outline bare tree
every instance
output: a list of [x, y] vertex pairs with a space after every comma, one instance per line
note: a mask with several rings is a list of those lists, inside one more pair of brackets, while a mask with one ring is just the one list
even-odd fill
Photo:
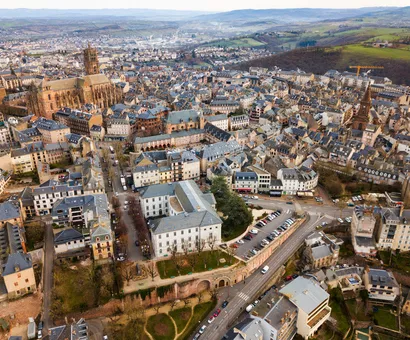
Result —
[[177, 300], [173, 300], [170, 307], [171, 307], [171, 311], [177, 306], [178, 302]]
[[159, 312], [160, 307], [161, 309], [161, 305], [157, 304], [158, 305], [154, 305], [153, 308], [156, 312], [157, 315]]
[[215, 248], [217, 239], [217, 238], [211, 234], [210, 234], [207, 241], [208, 245], [211, 250], [212, 253]]
[[129, 281], [130, 281], [134, 278], [134, 274], [131, 267], [127, 266], [126, 265], [123, 269], [122, 267], [122, 275], [124, 279], [127, 283], [127, 286], [129, 286]]
[[176, 244], [172, 244], [168, 249], [168, 250], [171, 254], [171, 260], [174, 264], [176, 269], [177, 269], [179, 276], [180, 274], [180, 266], [181, 260], [179, 255], [178, 257], [178, 251], [177, 246]]
[[217, 297], [217, 291], [215, 289], [211, 289], [209, 292], [212, 298], [212, 299], [216, 299]]
[[154, 261], [149, 261], [146, 266], [146, 269], [149, 276], [150, 276], [152, 280], [153, 282], [155, 278], [158, 274], [156, 270]]
[[191, 303], [192, 302], [188, 299], [184, 299], [183, 301], [184, 305], [184, 307], [188, 307]]

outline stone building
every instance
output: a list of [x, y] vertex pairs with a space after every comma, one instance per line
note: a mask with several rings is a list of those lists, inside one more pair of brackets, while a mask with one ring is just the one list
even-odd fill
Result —
[[91, 47], [89, 43], [88, 46], [84, 51], [83, 53], [85, 69], [87, 75], [91, 75], [98, 74], [99, 72], [99, 65], [97, 49]]

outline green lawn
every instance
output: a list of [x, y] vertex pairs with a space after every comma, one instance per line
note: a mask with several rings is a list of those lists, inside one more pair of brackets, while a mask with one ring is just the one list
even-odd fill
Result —
[[184, 333], [179, 336], [179, 340], [185, 340], [190, 338], [195, 329], [199, 324], [208, 314], [212, 310], [216, 307], [217, 300], [213, 300], [200, 304], [196, 305], [194, 308], [194, 312], [191, 320], [189, 324], [185, 330]]
[[401, 49], [387, 48], [383, 48], [367, 47], [360, 45], [348, 45], [344, 46], [343, 53], [349, 58], [351, 54], [358, 55], [363, 55], [371, 57], [374, 57], [382, 59], [387, 59], [410, 60], [410, 52]]
[[350, 326], [350, 324], [346, 314], [343, 310], [340, 304], [335, 301], [330, 301], [330, 306], [332, 310], [331, 315], [333, 318], [337, 320], [337, 326], [340, 331], [344, 334], [349, 330]]
[[252, 38], [239, 38], [241, 39], [224, 40], [220, 40], [208, 43], [203, 46], [216, 46], [232, 48], [245, 47], [255, 47], [265, 45], [264, 43], [256, 40]]
[[374, 313], [374, 318], [377, 325], [387, 328], [395, 330], [398, 330], [397, 321], [397, 319], [395, 315], [391, 314], [389, 309], [387, 308], [381, 308], [379, 307], [378, 311]]
[[401, 324], [403, 328], [404, 333], [410, 335], [410, 316], [408, 316], [404, 314], [402, 314], [401, 317]]
[[148, 318], [146, 327], [148, 332], [150, 333], [154, 340], [165, 340], [174, 339], [176, 334], [175, 333], [175, 328], [170, 317], [166, 314], [161, 313], [161, 314], [154, 315]]
[[[359, 321], [370, 321], [371, 319], [371, 317], [365, 314], [365, 307], [363, 303], [359, 303], [359, 306], [356, 308], [357, 303], [355, 299], [349, 299], [351, 300], [346, 300], [345, 303], [351, 314], [351, 315]], [[356, 314], [356, 310], [357, 308], [357, 312]]]
[[177, 326], [177, 331], [178, 333], [182, 332], [185, 327], [191, 316], [191, 307], [185, 307], [176, 310], [170, 311], [169, 314], [174, 320]]
[[[197, 272], [201, 272], [213, 269], [221, 268], [232, 265], [238, 261], [235, 258], [229, 255], [224, 252], [217, 250], [212, 251], [208, 251], [199, 253], [201, 254], [195, 253], [189, 254], [188, 257], [196, 257], [196, 262], [193, 268], [192, 267], [189, 260], [183, 255], [180, 255], [177, 260], [175, 261], [170, 258], [166, 260], [164, 260], [157, 262], [157, 267], [160, 277], [164, 279], [165, 278], [175, 277], [181, 275], [186, 275], [190, 273]], [[180, 267], [179, 272], [176, 265], [176, 261], [178, 262]], [[226, 261], [223, 263], [219, 262], [222, 258]]]

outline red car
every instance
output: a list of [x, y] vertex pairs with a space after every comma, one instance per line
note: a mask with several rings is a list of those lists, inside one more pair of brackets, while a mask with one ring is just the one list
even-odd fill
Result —
[[239, 247], [238, 244], [237, 244], [234, 243], [229, 246], [232, 248], [238, 248]]
[[285, 280], [286, 282], [287, 280], [287, 282], [292, 280], [293, 279], [292, 275], [290, 275], [286, 277]]
[[221, 309], [218, 308], [214, 313], [213, 316], [216, 317], [220, 314], [221, 310]]

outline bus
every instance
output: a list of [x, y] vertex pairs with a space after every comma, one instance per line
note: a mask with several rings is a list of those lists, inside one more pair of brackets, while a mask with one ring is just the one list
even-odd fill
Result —
[[109, 149], [112, 154], [114, 154], [114, 150], [112, 146], [109, 146]]

